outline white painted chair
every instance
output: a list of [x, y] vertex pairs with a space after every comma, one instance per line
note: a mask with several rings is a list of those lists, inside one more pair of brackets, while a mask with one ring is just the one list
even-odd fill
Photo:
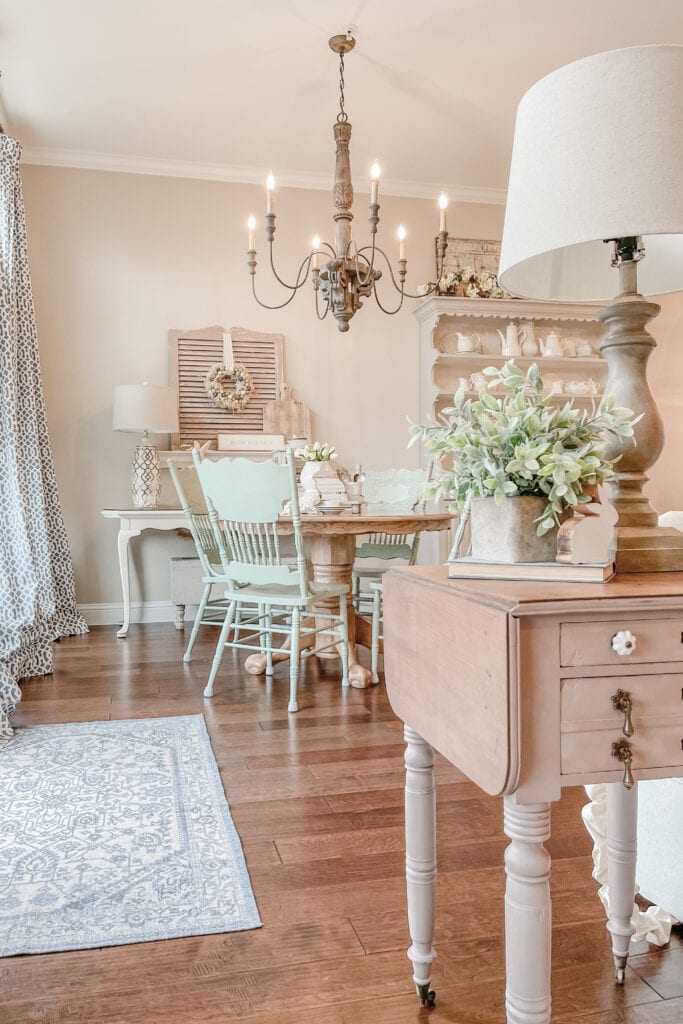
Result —
[[380, 643], [383, 639], [383, 617], [382, 594], [382, 579], [370, 581], [369, 587], [372, 594], [372, 620], [371, 643], [371, 664], [372, 680], [374, 684], [379, 682], [378, 666], [379, 664], [379, 647]]
[[212, 593], [216, 580], [216, 567], [220, 566], [220, 556], [194, 464], [187, 466], [176, 465], [169, 457], [168, 465], [173, 482], [195, 546], [202, 570], [202, 581], [204, 587], [184, 656], [184, 662], [190, 662], [193, 648], [201, 625], [219, 627], [223, 625], [230, 603], [224, 596], [212, 600]]
[[[334, 647], [339, 649], [342, 661], [342, 686], [348, 686], [348, 664], [347, 585], [309, 582], [304, 554], [293, 451], [288, 449], [286, 465], [242, 459], [202, 460], [201, 453], [195, 449], [193, 456], [204, 495], [221, 565], [220, 571], [213, 568], [213, 582], [224, 584], [229, 605], [204, 693], [208, 697], [213, 695], [214, 683], [225, 647], [266, 654], [266, 675], [273, 675], [273, 652], [281, 653], [273, 644], [274, 635], [285, 636], [289, 639], [290, 687], [288, 711], [297, 712], [297, 687], [300, 658]], [[290, 503], [296, 555], [296, 566], [287, 565], [281, 557], [279, 519], [284, 503]], [[247, 606], [258, 610], [236, 622], [236, 613]], [[330, 603], [338, 605], [338, 612], [329, 611]], [[232, 628], [235, 638], [228, 639]]]

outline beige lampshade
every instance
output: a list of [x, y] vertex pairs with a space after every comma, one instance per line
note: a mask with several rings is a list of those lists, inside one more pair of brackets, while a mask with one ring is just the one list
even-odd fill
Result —
[[132, 432], [173, 433], [178, 431], [178, 393], [176, 388], [145, 383], [137, 385], [119, 385], [115, 387], [113, 411], [113, 429]]
[[610, 266], [611, 247], [602, 240], [642, 235], [646, 253], [638, 268], [639, 290], [649, 296], [683, 289], [683, 46], [672, 45], [629, 47], [595, 55], [558, 69], [534, 85], [522, 98], [517, 114], [499, 272], [500, 284], [513, 294], [536, 299], [602, 301], [618, 294], [618, 271]]

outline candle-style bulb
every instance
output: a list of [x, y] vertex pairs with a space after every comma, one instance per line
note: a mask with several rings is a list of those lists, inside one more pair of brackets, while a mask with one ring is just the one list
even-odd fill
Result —
[[448, 205], [448, 199], [444, 192], [441, 192], [439, 199], [440, 217], [440, 232], [447, 232], [446, 212]]
[[397, 230], [397, 234], [399, 241], [399, 260], [406, 260], [406, 230], [403, 225], [399, 225]]
[[320, 253], [319, 251], [321, 242], [319, 237], [315, 235], [312, 240], [312, 268], [314, 271], [318, 271], [320, 267]]
[[255, 218], [252, 214], [248, 219], [248, 228], [250, 231], [254, 231], [256, 227], [256, 222]]
[[266, 181], [267, 199], [266, 214], [274, 214], [274, 207], [275, 203], [274, 200], [275, 180], [272, 172], [268, 174]]
[[250, 215], [247, 223], [249, 235], [249, 242], [248, 246], [249, 250], [255, 250], [255, 237], [256, 221], [254, 216]]
[[371, 205], [378, 205], [378, 189], [380, 174], [380, 168], [379, 164], [376, 160], [372, 165], [370, 170], [371, 180]]

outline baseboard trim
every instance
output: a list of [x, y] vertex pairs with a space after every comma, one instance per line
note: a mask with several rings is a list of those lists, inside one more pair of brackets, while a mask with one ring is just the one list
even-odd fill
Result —
[[[151, 623], [174, 622], [176, 613], [176, 606], [169, 601], [160, 601], [131, 602], [130, 611], [130, 623]], [[110, 625], [121, 625], [123, 618], [123, 609], [121, 603], [93, 603], [79, 605], [79, 609], [89, 626]], [[196, 606], [185, 606], [185, 621], [192, 621], [196, 613]]]

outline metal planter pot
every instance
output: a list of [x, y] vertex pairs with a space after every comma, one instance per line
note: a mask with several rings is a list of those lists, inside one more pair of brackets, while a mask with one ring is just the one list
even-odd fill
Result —
[[556, 561], [557, 529], [541, 537], [536, 534], [537, 525], [535, 521], [547, 505], [547, 498], [534, 496], [507, 497], [502, 505], [498, 505], [492, 497], [476, 498], [472, 501], [471, 518], [472, 558], [509, 563], [544, 562]]

